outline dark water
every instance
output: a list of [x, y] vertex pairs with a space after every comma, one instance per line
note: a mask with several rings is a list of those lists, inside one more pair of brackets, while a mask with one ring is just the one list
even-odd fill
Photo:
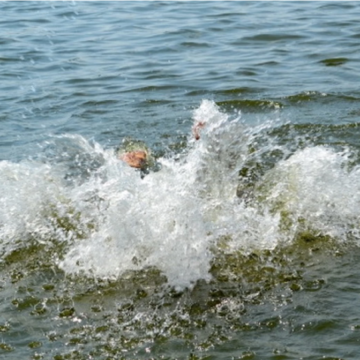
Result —
[[[359, 359], [360, 333], [359, 289], [360, 191], [359, 123], [360, 117], [359, 63], [360, 43], [360, 8], [357, 2], [1, 2], [0, 31], [0, 183], [0, 359], [329, 359]], [[127, 137], [145, 141], [162, 169], [144, 176], [117, 159], [113, 150]], [[206, 122], [198, 142], [192, 138], [191, 127], [198, 121]]]

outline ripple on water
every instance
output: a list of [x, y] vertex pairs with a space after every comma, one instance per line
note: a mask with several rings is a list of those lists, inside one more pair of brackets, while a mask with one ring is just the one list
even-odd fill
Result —
[[[64, 2], [60, 3], [6, 2], [1, 4], [2, 15], [1, 93], [0, 232], [0, 356], [9, 359], [146, 359], [153, 358], [184, 359], [237, 358], [248, 359], [358, 359], [359, 308], [356, 301], [358, 296], [359, 220], [359, 79], [355, 57], [360, 30], [356, 3], [340, 2], [277, 3], [255, 2], [180, 3]], [[163, 169], [143, 176], [116, 160], [114, 150], [125, 136], [143, 140], [149, 145]], [[195, 121], [207, 121], [199, 142], [192, 141], [191, 128]]]

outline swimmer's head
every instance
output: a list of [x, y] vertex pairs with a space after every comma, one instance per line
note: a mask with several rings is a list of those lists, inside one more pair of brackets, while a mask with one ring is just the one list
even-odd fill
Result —
[[155, 161], [149, 149], [146, 144], [141, 141], [128, 138], [125, 138], [122, 143], [116, 151], [117, 157], [121, 160], [125, 162], [130, 166], [139, 169], [144, 170], [149, 168], [154, 165]]
[[144, 151], [139, 150], [137, 151], [126, 152], [119, 154], [118, 153], [118, 158], [125, 162], [130, 166], [135, 168], [142, 169], [146, 167], [147, 165], [147, 153]]

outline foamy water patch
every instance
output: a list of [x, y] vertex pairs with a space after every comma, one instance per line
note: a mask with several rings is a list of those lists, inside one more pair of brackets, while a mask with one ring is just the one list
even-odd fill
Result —
[[282, 226], [285, 231], [285, 238], [287, 242], [291, 241], [299, 231], [310, 230], [317, 234], [327, 235], [340, 241], [346, 241], [349, 234], [358, 239], [358, 231], [359, 225], [358, 220], [360, 213], [358, 204], [360, 200], [359, 193], [360, 188], [358, 180], [359, 174], [359, 166], [349, 169], [349, 151], [338, 152], [325, 146], [318, 146], [299, 150], [287, 160], [281, 161], [270, 171], [266, 174], [257, 187], [258, 195], [265, 207], [272, 213], [282, 217]]
[[181, 288], [191, 286], [201, 279], [210, 280], [210, 267], [218, 246], [224, 251], [240, 251], [247, 253], [292, 244], [301, 232], [310, 231], [316, 235], [325, 235], [342, 242], [350, 238], [358, 240], [359, 198], [358, 167], [348, 168], [350, 150], [342, 152], [323, 146], [304, 148], [281, 160], [252, 179], [246, 195], [238, 197], [239, 174], [249, 161], [262, 167], [262, 154], [275, 148], [286, 153], [286, 144], [282, 150], [274, 141], [264, 142], [268, 148], [260, 148], [259, 153], [251, 151], [264, 128], [269, 128], [269, 122], [250, 128], [242, 124], [239, 117], [233, 119], [221, 112], [214, 102], [204, 101], [194, 113], [194, 123], [207, 119], [199, 141], [190, 140], [186, 153], [170, 158], [158, 159], [162, 170], [141, 177], [139, 172], [117, 159], [113, 150], [105, 150], [98, 144], [92, 144], [80, 136], [65, 136], [50, 140], [44, 149], [45, 157], [39, 161], [26, 161], [16, 164], [4, 161], [0, 163], [0, 176], [5, 192], [1, 195], [0, 224], [1, 249], [3, 254], [25, 246], [29, 240], [51, 247], [54, 242], [65, 244], [50, 261], [68, 274], [99, 278], [119, 278], [131, 270], [155, 268], [165, 275], [170, 285]]
[[57, 179], [51, 176], [51, 167], [43, 164], [35, 164], [31, 162], [24, 162], [19, 164], [3, 161], [0, 164], [0, 178], [3, 193], [0, 199], [1, 204], [0, 209], [0, 235], [2, 252], [7, 252], [31, 237], [36, 237], [39, 241], [43, 241], [48, 238], [51, 231], [48, 225], [47, 220], [43, 213], [44, 203], [53, 201], [55, 198], [60, 197], [61, 191]]
[[97, 231], [89, 238], [74, 245], [60, 264], [62, 268], [71, 273], [77, 273], [82, 271], [99, 276], [118, 276], [128, 270], [153, 266], [162, 271], [167, 277], [170, 283], [180, 286], [193, 282], [200, 278], [208, 278], [207, 274], [209, 258], [207, 247], [207, 230], [201, 214], [202, 205], [186, 184], [182, 175], [172, 167], [164, 162], [162, 171], [141, 179], [138, 173], [124, 165], [120, 165], [121, 171], [102, 185], [99, 194], [106, 201], [107, 205]]
[[[100, 197], [106, 200], [107, 206], [98, 229], [88, 240], [74, 244], [59, 266], [69, 273], [84, 273], [107, 277], [119, 276], [128, 270], [136, 270], [150, 266], [155, 267], [165, 274], [170, 284], [181, 287], [188, 286], [200, 279], [210, 280], [209, 270], [211, 257], [210, 246], [214, 241], [218, 226], [217, 220], [223, 216], [220, 209], [223, 195], [231, 190], [233, 199], [235, 191], [234, 184], [229, 183], [230, 176], [224, 172], [226, 165], [218, 168], [221, 158], [213, 164], [208, 160], [217, 155], [220, 139], [214, 140], [220, 134], [226, 135], [226, 131], [215, 132], [216, 124], [226, 121], [224, 114], [220, 113], [213, 103], [203, 103], [203, 107], [212, 113], [213, 129], [212, 136], [204, 136], [204, 141], [194, 144], [188, 153], [178, 159], [159, 159], [162, 168], [160, 172], [150, 174], [141, 179], [138, 172], [113, 159], [108, 159], [102, 170], [107, 180], [97, 190]], [[92, 186], [90, 180], [86, 186]]]

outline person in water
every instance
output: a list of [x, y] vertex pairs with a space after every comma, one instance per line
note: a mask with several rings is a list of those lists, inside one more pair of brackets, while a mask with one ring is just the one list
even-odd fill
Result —
[[129, 166], [140, 169], [146, 167], [147, 159], [148, 156], [146, 152], [141, 150], [137, 150], [137, 151], [126, 152], [118, 155], [118, 158], [123, 161], [127, 163]]
[[[141, 170], [142, 174], [146, 174], [149, 170], [158, 171], [160, 167], [156, 161], [150, 150], [145, 143], [139, 140], [135, 140], [130, 138], [125, 138], [122, 143], [117, 149], [116, 152], [117, 158], [125, 162], [131, 167]], [[206, 123], [203, 121], [198, 121], [192, 128], [192, 132], [195, 140], [200, 140], [200, 135], [201, 129], [204, 128]]]
[[[117, 148], [116, 153], [118, 158], [126, 163], [130, 166], [137, 169], [144, 170], [152, 168], [157, 165], [156, 161], [151, 152], [144, 142], [128, 138], [125, 138], [120, 146]], [[201, 129], [205, 127], [205, 122], [199, 120], [192, 128], [192, 132], [195, 140], [200, 140], [200, 133]]]
[[158, 171], [159, 165], [156, 161], [150, 150], [145, 143], [139, 140], [135, 140], [130, 138], [125, 138], [122, 143], [117, 149], [116, 152], [117, 158], [123, 161], [132, 167], [141, 170], [142, 173], [146, 174], [150, 170]]

